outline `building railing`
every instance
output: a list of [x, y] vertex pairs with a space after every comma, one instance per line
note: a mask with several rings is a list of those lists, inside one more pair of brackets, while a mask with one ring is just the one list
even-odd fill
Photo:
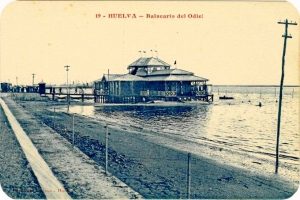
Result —
[[143, 96], [149, 96], [149, 90], [145, 91], [140, 91], [140, 95]]
[[198, 96], [202, 96], [207, 95], [207, 91], [203, 90], [199, 90], [201, 91], [195, 91], [195, 95]]
[[165, 94], [165, 96], [169, 97], [173, 97], [177, 96], [177, 92], [175, 91], [166, 91]]
[[108, 95], [108, 91], [104, 90], [97, 90], [95, 91], [96, 95]]
[[176, 91], [160, 91], [148, 90], [146, 91], [140, 91], [140, 95], [143, 96], [161, 96], [170, 97], [174, 97], [178, 94], [177, 93]]
[[[145, 91], [140, 91], [140, 95], [143, 96], [159, 96], [170, 97], [174, 97], [178, 96], [176, 91], [160, 91], [149, 90]], [[208, 94], [209, 93], [205, 90], [202, 90], [198, 91], [193, 91], [191, 92], [192, 96], [204, 96]]]

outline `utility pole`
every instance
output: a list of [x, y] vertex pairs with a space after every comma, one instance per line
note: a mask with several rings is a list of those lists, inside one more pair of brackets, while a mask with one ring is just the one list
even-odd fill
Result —
[[277, 131], [276, 150], [276, 157], [275, 170], [275, 174], [279, 173], [278, 172], [279, 160], [279, 144], [280, 134], [281, 116], [282, 98], [283, 87], [284, 77], [284, 71], [285, 59], [287, 40], [288, 38], [292, 38], [292, 36], [290, 35], [288, 35], [288, 26], [291, 25], [297, 25], [297, 23], [295, 22], [288, 22], [288, 19], [287, 19], [283, 22], [278, 22], [278, 24], [282, 24], [285, 25], [285, 31], [284, 35], [281, 36], [284, 37], [284, 42], [282, 58], [282, 69], [280, 85], [279, 98], [278, 116], [277, 127]]
[[188, 159], [187, 174], [187, 199], [190, 199], [190, 195], [191, 179], [191, 153], [188, 153]]
[[33, 73], [32, 76], [32, 86], [34, 86], [34, 79], [36, 74]]
[[64, 66], [66, 70], [67, 74], [67, 96], [68, 110], [69, 112], [69, 103], [70, 105], [69, 96], [69, 88], [68, 77], [68, 73], [70, 66], [66, 65], [67, 66]]

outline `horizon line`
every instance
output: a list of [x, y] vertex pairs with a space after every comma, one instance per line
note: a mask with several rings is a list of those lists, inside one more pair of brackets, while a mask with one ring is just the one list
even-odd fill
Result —
[[[211, 86], [226, 87], [280, 87], [280, 85], [276, 85], [272, 84], [271, 85], [265, 84], [257, 84], [259, 85], [251, 84], [244, 84], [246, 85], [242, 84], [240, 85], [238, 84], [216, 84]], [[283, 87], [300, 87], [300, 85], [296, 85], [293, 84], [289, 85], [283, 85]]]

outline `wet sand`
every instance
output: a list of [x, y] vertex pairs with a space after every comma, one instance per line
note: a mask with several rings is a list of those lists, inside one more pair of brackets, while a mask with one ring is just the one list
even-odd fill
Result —
[[36, 178], [17, 140], [16, 139], [14, 134], [10, 127], [1, 107], [0, 105], [0, 169], [0, 181], [2, 189], [10, 198], [17, 199], [44, 199], [45, 195], [40, 187]]
[[[186, 198], [186, 188], [187, 154], [184, 150], [180, 151], [154, 143], [146, 139], [143, 135], [142, 130], [135, 130], [134, 128], [118, 129], [109, 126], [109, 171], [130, 186], [135, 190], [147, 198]], [[251, 173], [225, 164], [221, 165], [213, 160], [204, 157], [192, 155], [191, 170], [192, 174], [191, 179], [191, 198], [289, 198], [298, 188], [276, 176], [269, 177]], [[97, 163], [102, 166], [104, 165], [104, 148], [105, 134], [104, 123], [88, 118], [80, 116], [75, 116], [75, 139], [77, 147]], [[49, 111], [54, 102], [28, 102], [18, 102], [21, 106], [32, 114], [43, 123], [49, 126], [70, 142], [72, 138], [72, 118], [71, 114]], [[26, 122], [22, 125], [26, 128]]]

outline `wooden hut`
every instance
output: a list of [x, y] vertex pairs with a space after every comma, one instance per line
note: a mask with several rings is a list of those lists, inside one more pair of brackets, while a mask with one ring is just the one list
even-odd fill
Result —
[[173, 68], [167, 63], [158, 58], [152, 57], [147, 58], [145, 57], [141, 57], [127, 67], [129, 73], [125, 74], [104, 74], [102, 78], [94, 82], [95, 100], [96, 102], [107, 103], [127, 103], [146, 102], [158, 100], [169, 101], [181, 101], [194, 100], [213, 101], [213, 95], [209, 93], [208, 87], [207, 83], [208, 79], [197, 76], [193, 73], [182, 69]]

